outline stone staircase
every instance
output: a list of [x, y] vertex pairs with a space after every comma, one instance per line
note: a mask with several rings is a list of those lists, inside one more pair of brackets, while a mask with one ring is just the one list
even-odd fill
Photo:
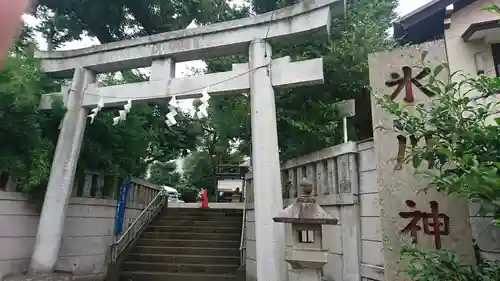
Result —
[[240, 255], [239, 250], [242, 221], [242, 210], [226, 209], [203, 209], [169, 208], [151, 223], [128, 254], [120, 269], [120, 281], [203, 281], [207, 280], [214, 281], [242, 281], [245, 279], [238, 278], [240, 270]]

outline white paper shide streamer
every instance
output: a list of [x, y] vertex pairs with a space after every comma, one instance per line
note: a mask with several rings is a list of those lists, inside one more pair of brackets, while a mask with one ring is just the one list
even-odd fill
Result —
[[179, 103], [174, 95], [169, 102], [169, 107], [168, 105], [169, 113], [166, 114], [166, 119], [165, 123], [170, 127], [177, 124], [175, 117], [177, 114], [177, 110], [179, 107]]
[[[192, 118], [197, 117], [195, 118], [201, 119], [208, 118], [208, 111], [210, 96], [208, 93], [210, 88], [208, 86], [201, 92], [202, 96], [200, 99], [201, 103], [197, 108], [192, 108], [189, 112]], [[175, 117], [178, 115], [178, 111], [180, 106], [179, 102], [176, 98], [176, 96], [172, 96], [168, 106], [169, 112], [165, 115], [166, 119], [165, 122], [169, 127], [177, 125], [177, 121]], [[118, 116], [113, 118], [113, 126], [117, 125], [121, 122], [125, 121], [128, 113], [130, 113], [132, 106], [132, 100], [129, 98], [127, 102], [123, 107], [124, 108], [118, 111]], [[91, 112], [87, 117], [91, 119], [89, 123], [93, 123], [97, 115], [104, 107], [104, 101], [103, 97], [100, 97], [97, 107], [92, 109]]]
[[210, 96], [208, 93], [209, 89], [208, 85], [202, 92], [202, 97], [200, 98], [201, 104], [198, 108], [198, 110], [196, 114], [198, 119], [208, 118], [208, 111]]
[[91, 109], [91, 114], [90, 114], [86, 117], [91, 119], [90, 122], [92, 124], [97, 115], [101, 110], [104, 106], [104, 100], [102, 96], [101, 96], [98, 103], [96, 108]]
[[197, 112], [197, 110], [194, 106], [194, 101], [193, 103], [193, 107], [189, 110], [189, 114], [191, 118], [194, 118], [196, 116]]
[[113, 118], [113, 126], [114, 126], [126, 120], [127, 114], [131, 111], [132, 105], [132, 100], [130, 99], [128, 99], [127, 103], [124, 105], [123, 110], [119, 110], [118, 112], [119, 114], [120, 115]]

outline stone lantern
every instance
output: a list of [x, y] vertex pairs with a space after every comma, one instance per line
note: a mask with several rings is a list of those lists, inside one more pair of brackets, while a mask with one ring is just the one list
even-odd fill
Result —
[[293, 267], [293, 272], [289, 277], [290, 280], [304, 280], [317, 281], [321, 280], [321, 269], [328, 261], [328, 250], [322, 248], [322, 225], [336, 225], [339, 221], [319, 206], [311, 196], [313, 189], [313, 184], [304, 178], [300, 183], [300, 189], [302, 193], [295, 203], [289, 206], [281, 212], [278, 216], [273, 218], [274, 222], [291, 224], [292, 232], [292, 247], [287, 249], [285, 253], [285, 260]]

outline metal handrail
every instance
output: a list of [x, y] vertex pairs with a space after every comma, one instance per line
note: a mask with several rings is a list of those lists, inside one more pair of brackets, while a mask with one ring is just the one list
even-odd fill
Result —
[[243, 182], [242, 186], [243, 192], [243, 201], [244, 205], [243, 210], [242, 227], [240, 241], [240, 245], [239, 249], [240, 253], [240, 266], [243, 266], [245, 257], [243, 256], [245, 248], [245, 243], [246, 225], [246, 203], [247, 197], [246, 199], [247, 187], [247, 181], [246, 177], [243, 177]]
[[157, 194], [140, 214], [126, 230], [119, 238], [119, 239], [112, 243], [110, 248], [111, 256], [111, 261], [112, 263], [116, 262], [119, 256], [123, 251], [134, 239], [138, 234], [144, 226], [148, 225], [155, 216], [162, 208], [166, 201], [166, 190], [159, 190], [158, 194]]

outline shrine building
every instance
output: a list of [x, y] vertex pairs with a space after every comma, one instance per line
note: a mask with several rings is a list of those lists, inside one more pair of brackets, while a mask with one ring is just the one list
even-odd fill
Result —
[[500, 76], [500, 35], [499, 14], [485, 9], [495, 4], [500, 6], [500, 0], [434, 0], [400, 19], [394, 23], [394, 37], [401, 46], [419, 44], [436, 40], [444, 39], [446, 52], [451, 73], [461, 71], [466, 75], [479, 75], [484, 74], [492, 76]]

